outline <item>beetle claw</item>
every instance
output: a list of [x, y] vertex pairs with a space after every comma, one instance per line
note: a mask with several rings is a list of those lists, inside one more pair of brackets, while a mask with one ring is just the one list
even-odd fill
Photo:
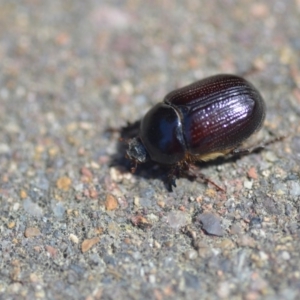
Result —
[[176, 183], [176, 179], [174, 177], [170, 183], [172, 189], [172, 187], [176, 187], [175, 188], [177, 187]]
[[176, 177], [174, 176], [170, 177], [169, 176], [168, 184], [168, 188], [171, 193], [173, 191], [173, 187], [175, 188], [177, 187], [176, 182]]
[[177, 187], [176, 182], [176, 180], [178, 176], [178, 171], [177, 167], [173, 167], [170, 171], [168, 175], [168, 180], [169, 190], [172, 191], [172, 188], [175, 187], [175, 188]]

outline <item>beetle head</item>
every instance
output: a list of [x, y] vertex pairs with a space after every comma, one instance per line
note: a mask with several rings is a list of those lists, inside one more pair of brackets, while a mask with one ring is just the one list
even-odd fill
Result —
[[144, 163], [149, 160], [149, 156], [144, 146], [139, 138], [132, 138], [128, 143], [127, 158], [135, 162], [135, 167], [133, 168], [133, 172], [135, 171], [137, 163]]

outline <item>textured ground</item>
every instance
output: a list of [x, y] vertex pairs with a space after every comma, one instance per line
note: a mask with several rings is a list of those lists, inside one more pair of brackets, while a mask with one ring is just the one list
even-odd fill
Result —
[[[32, 0], [0, 1], [0, 275], [0, 299], [200, 299], [297, 299], [300, 292], [300, 233], [299, 229], [300, 169], [300, 1], [200, 0], [177, 1], [171, 0], [160, 1]], [[218, 192], [213, 186], [182, 178], [172, 192], [168, 192], [164, 183], [165, 171], [152, 165], [139, 168], [137, 174], [132, 175], [120, 144], [118, 132], [107, 131], [108, 128], [118, 128], [141, 118], [150, 107], [161, 100], [165, 94], [175, 88], [216, 73], [233, 73], [243, 75], [257, 86], [265, 98], [268, 109], [265, 126], [259, 138], [271, 138], [270, 133], [288, 136], [283, 141], [270, 145], [267, 150], [232, 161], [218, 162], [201, 167], [204, 174], [226, 189], [226, 193]]]

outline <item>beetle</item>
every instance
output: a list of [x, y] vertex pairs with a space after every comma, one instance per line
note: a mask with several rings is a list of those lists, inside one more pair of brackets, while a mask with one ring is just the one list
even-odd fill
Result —
[[157, 104], [148, 111], [141, 121], [138, 136], [130, 140], [128, 144], [127, 157], [135, 163], [135, 171], [137, 163], [143, 163], [149, 160], [171, 167], [170, 178], [171, 187], [175, 186], [175, 180], [182, 171], [189, 169], [190, 164], [200, 161], [209, 161], [221, 156], [242, 152], [239, 146], [254, 133], [260, 129], [265, 118], [266, 110], [264, 101], [260, 93], [250, 82], [239, 76], [228, 74], [218, 74], [204, 79], [173, 91], [166, 95], [163, 101]]

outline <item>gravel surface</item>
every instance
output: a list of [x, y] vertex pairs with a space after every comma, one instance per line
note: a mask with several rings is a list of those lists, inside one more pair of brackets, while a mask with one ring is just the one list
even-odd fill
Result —
[[[175, 1], [135, 0], [129, 1], [59, 0], [0, 0], [0, 224], [0, 299], [247, 299], [300, 299], [300, 233], [299, 229], [300, 169], [300, 1], [201, 0]], [[138, 167], [136, 174], [130, 174], [130, 164], [124, 157], [124, 143], [119, 141], [120, 133], [117, 129], [141, 118], [149, 108], [173, 89], [217, 73], [231, 73], [243, 75], [260, 90], [267, 103], [267, 115], [264, 127], [256, 139], [265, 140], [284, 135], [286, 139], [270, 145], [265, 150], [234, 160], [219, 161], [200, 166], [203, 174], [224, 188], [227, 192], [218, 191], [213, 185], [182, 177], [171, 193], [165, 186], [166, 170], [152, 164]]]

